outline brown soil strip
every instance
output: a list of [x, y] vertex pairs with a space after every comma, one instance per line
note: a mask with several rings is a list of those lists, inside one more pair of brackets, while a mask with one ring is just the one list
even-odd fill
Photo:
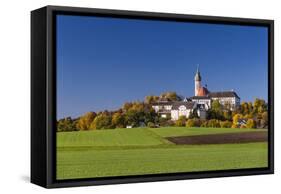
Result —
[[255, 132], [245, 132], [233, 133], [215, 134], [203, 135], [189, 136], [171, 137], [167, 137], [168, 140], [176, 144], [183, 145], [181, 144], [190, 145], [211, 144], [217, 144], [238, 143], [242, 143], [259, 142], [263, 142], [268, 140], [268, 132], [264, 131], [259, 131]]

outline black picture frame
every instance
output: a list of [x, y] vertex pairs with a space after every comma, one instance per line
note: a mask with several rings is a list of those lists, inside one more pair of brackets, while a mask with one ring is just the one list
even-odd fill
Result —
[[[160, 13], [129, 11], [71, 7], [51, 6], [47, 6], [31, 12], [31, 182], [38, 185], [49, 188], [94, 185], [114, 184], [156, 181], [161, 181], [204, 178], [237, 176], [246, 175], [270, 174], [274, 173], [274, 74], [274, 20], [268, 20], [222, 17]], [[72, 179], [74, 180], [56, 180], [55, 174], [56, 170], [56, 71], [56, 43], [56, 22], [55, 18], [56, 14], [85, 15], [90, 15], [108, 17], [128, 18], [171, 21], [222, 24], [229, 24], [255, 26], [263, 26], [268, 27], [268, 91], [269, 119], [268, 140], [269, 144], [268, 159], [268, 168], [230, 170], [199, 172], [180, 173], [130, 176], [102, 178]]]

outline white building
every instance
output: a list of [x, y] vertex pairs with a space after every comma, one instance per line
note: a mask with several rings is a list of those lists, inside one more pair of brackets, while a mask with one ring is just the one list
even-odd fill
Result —
[[161, 114], [159, 115], [163, 118], [167, 118], [171, 116], [171, 113], [173, 102], [166, 99], [161, 98], [158, 102], [152, 104], [152, 108], [154, 109], [156, 113]]
[[233, 91], [225, 91], [221, 92], [211, 92], [208, 96], [213, 100], [217, 100], [219, 101], [221, 105], [225, 106], [231, 110], [233, 110], [237, 108], [240, 104], [240, 97]]
[[195, 96], [191, 97], [191, 100], [198, 103], [199, 104], [205, 104], [205, 107], [207, 111], [210, 107], [211, 109], [211, 103], [213, 100], [217, 100], [221, 103], [220, 104], [231, 110], [233, 110], [237, 108], [240, 104], [240, 98], [236, 93], [235, 91], [231, 90], [232, 91], [227, 91], [211, 92], [206, 88], [208, 87], [202, 87], [201, 84], [201, 77], [199, 69], [198, 68], [194, 79], [195, 81]]
[[207, 115], [207, 110], [211, 108], [212, 101], [217, 100], [219, 101], [221, 105], [228, 109], [233, 110], [237, 108], [240, 104], [240, 98], [234, 90], [229, 91], [211, 92], [206, 87], [202, 87], [201, 81], [202, 80], [199, 69], [198, 67], [194, 78], [195, 84], [194, 96], [186, 98], [182, 101], [171, 101], [164, 99], [160, 99], [157, 103], [153, 103], [152, 107], [156, 113], [160, 114], [162, 118], [171, 118], [171, 120], [177, 120], [181, 116], [185, 116], [188, 118], [189, 116], [194, 110], [197, 111], [198, 115], [201, 119], [205, 119]]
[[174, 102], [172, 106], [171, 115], [171, 120], [177, 120], [180, 118], [178, 117], [185, 116], [187, 119], [189, 116], [196, 107], [197, 104], [193, 102], [187, 102], [182, 101], [178, 102]]

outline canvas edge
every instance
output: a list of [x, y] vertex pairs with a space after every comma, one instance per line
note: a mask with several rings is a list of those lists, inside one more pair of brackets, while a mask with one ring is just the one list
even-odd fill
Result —
[[[47, 77], [47, 81], [46, 88], [47, 92], [46, 107], [46, 115], [47, 125], [45, 129], [47, 131], [46, 136], [46, 180], [45, 184], [39, 184], [33, 181], [32, 182], [47, 188], [71, 187], [76, 186], [104, 185], [111, 184], [136, 183], [145, 182], [180, 180], [206, 178], [212, 178], [236, 176], [256, 175], [265, 174], [274, 174], [274, 137], [273, 133], [274, 123], [274, 91], [274, 77], [273, 65], [274, 63], [274, 21], [272, 20], [255, 19], [226, 17], [208, 16], [190, 15], [167, 13], [144, 12], [136, 11], [114, 10], [105, 9], [85, 8], [54, 6], [47, 6], [40, 9], [46, 9], [47, 25], [46, 33], [47, 41], [46, 45], [47, 51], [46, 55], [47, 67], [46, 71]], [[56, 86], [55, 81], [56, 74], [55, 73], [54, 30], [54, 25], [53, 21], [55, 12], [60, 12], [92, 14], [110, 15], [124, 17], [137, 17], [151, 19], [161, 19], [166, 20], [170, 18], [171, 20], [184, 21], [191, 20], [195, 22], [199, 21], [228, 23], [246, 25], [258, 25], [268, 26], [270, 31], [269, 34], [269, 87], [270, 119], [269, 117], [270, 124], [269, 145], [270, 149], [269, 156], [269, 167], [265, 169], [255, 169], [232, 171], [203, 172], [199, 173], [190, 173], [174, 175], [175, 174], [164, 175], [156, 175], [132, 177], [126, 177], [86, 180], [80, 179], [67, 181], [57, 181], [55, 178], [55, 143], [54, 120]]]

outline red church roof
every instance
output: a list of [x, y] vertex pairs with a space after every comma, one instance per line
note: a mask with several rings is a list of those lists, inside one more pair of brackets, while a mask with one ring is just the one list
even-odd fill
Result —
[[198, 96], [207, 96], [209, 93], [208, 89], [204, 87], [200, 87], [198, 91], [197, 97]]

